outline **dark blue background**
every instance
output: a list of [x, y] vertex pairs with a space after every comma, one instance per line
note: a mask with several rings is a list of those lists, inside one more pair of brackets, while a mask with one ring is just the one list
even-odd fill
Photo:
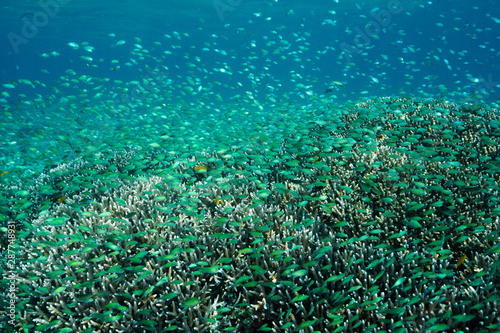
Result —
[[[23, 16], [32, 21], [33, 15], [43, 10], [38, 1], [2, 1], [0, 52], [1, 85], [20, 79], [38, 80], [47, 87], [18, 84], [15, 89], [0, 88], [10, 94], [9, 102], [18, 101], [18, 94], [26, 94], [28, 99], [38, 94], [50, 95], [54, 86], [64, 93], [76, 95], [84, 87], [76, 85], [66, 88], [60, 87], [59, 78], [72, 68], [78, 77], [82, 75], [99, 78], [110, 78], [108, 90], [113, 90], [113, 80], [133, 81], [145, 76], [146, 69], [160, 65], [168, 67], [167, 76], [172, 80], [171, 89], [179, 89], [187, 77], [199, 77], [203, 87], [226, 98], [251, 91], [261, 102], [271, 95], [280, 101], [291, 99], [304, 100], [304, 91], [320, 96], [337, 80], [343, 86], [333, 85], [333, 92], [326, 95], [341, 102], [365, 96], [414, 95], [428, 94], [436, 98], [470, 98], [474, 90], [483, 89], [482, 98], [488, 101], [499, 100], [498, 88], [493, 87], [500, 79], [498, 56], [500, 52], [500, 25], [490, 17], [500, 18], [500, 11], [495, 1], [401, 1], [402, 12], [391, 15], [388, 27], [353, 53], [349, 63], [342, 55], [342, 44], [354, 45], [356, 27], [362, 30], [375, 19], [370, 13], [385, 10], [391, 1], [266, 1], [237, 0], [203, 1], [147, 1], [128, 1], [66, 0], [28, 42], [19, 46], [19, 52], [15, 52], [8, 38], [9, 32], [22, 36]], [[158, 60], [133, 58], [134, 36], [142, 40], [139, 44]], [[69, 48], [68, 42], [87, 42], [96, 49], [92, 53]], [[224, 64], [231, 68], [233, 76], [213, 70]], [[113, 59], [119, 60], [121, 68], [116, 71], [111, 70]], [[259, 78], [258, 84], [253, 86], [248, 77], [250, 73]], [[180, 34], [181, 40], [165, 38], [165, 34], [173, 35], [174, 31]], [[92, 56], [93, 68], [79, 56]], [[54, 51], [61, 55], [44, 58], [40, 55]], [[123, 65], [132, 58], [138, 62], [130, 68]], [[128, 41], [124, 46], [113, 46], [119, 40]], [[336, 22], [334, 26], [324, 23], [328, 19]], [[201, 70], [194, 70], [187, 65], [195, 64]], [[214, 49], [224, 50], [228, 55], [222, 55]], [[165, 55], [164, 50], [170, 50], [173, 54]], [[152, 44], [155, 40], [161, 42], [160, 46]], [[41, 73], [42, 69], [48, 70], [50, 74]], [[172, 50], [172, 44], [181, 47]], [[202, 62], [194, 61], [197, 55]], [[113, 32], [117, 37], [108, 37]]]

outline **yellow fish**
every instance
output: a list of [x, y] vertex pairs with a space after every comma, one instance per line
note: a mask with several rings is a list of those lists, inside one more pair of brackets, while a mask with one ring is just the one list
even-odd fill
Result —
[[461, 256], [458, 261], [455, 267], [456, 270], [460, 265], [462, 265], [467, 257], [465, 254]]

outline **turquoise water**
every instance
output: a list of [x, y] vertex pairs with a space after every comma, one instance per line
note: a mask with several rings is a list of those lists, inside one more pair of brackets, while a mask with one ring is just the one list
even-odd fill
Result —
[[448, 1], [311, 1], [248, 1], [244, 0], [117, 2], [55, 0], [47, 3], [3, 1], [1, 15], [0, 161], [1, 317], [5, 332], [223, 332], [372, 332], [493, 332], [499, 330], [498, 155], [500, 117], [498, 110], [500, 12], [493, 0], [472, 4]]

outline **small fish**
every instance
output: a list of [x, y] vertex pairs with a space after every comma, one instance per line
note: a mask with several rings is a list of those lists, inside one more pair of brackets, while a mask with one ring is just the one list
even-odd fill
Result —
[[462, 265], [467, 257], [465, 254], [461, 256], [458, 261], [455, 267], [456, 270], [460, 265]]
[[66, 200], [67, 197], [66, 196], [62, 196], [56, 200], [59, 202], [62, 203]]
[[79, 45], [77, 43], [71, 42], [67, 44], [68, 46], [75, 50], [79, 48]]
[[202, 173], [207, 171], [207, 167], [201, 165], [196, 167], [195, 167], [194, 171], [197, 172], [198, 172]]

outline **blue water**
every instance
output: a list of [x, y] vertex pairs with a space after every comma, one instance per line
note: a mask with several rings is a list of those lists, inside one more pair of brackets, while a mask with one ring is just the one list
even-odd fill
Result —
[[[173, 91], [190, 77], [199, 77], [201, 86], [227, 99], [251, 90], [257, 100], [264, 102], [269, 95], [276, 96], [277, 101], [324, 95], [333, 81], [341, 82], [342, 86], [336, 85], [325, 95], [341, 102], [367, 96], [408, 95], [498, 101], [499, 65], [500, 11], [495, 1], [337, 1], [252, 1], [246, 0], [194, 1], [105, 1], [54, 1], [45, 9], [37, 2], [3, 1], [1, 13], [0, 71], [2, 85], [20, 79], [38, 80], [47, 87], [18, 84], [15, 89], [1, 88], [12, 96], [5, 101], [12, 103], [51, 93], [50, 87], [56, 87], [65, 94], [76, 95], [82, 87], [60, 87], [57, 82], [67, 69], [75, 70], [77, 77], [82, 75], [110, 79], [106, 88], [112, 91], [115, 80], [132, 81], [145, 76], [145, 70], [160, 65], [167, 67], [161, 75], [172, 79], [170, 84]], [[138, 59], [131, 53], [138, 43], [155, 59]], [[95, 48], [92, 52], [70, 49], [68, 42], [85, 43]], [[213, 71], [227, 65], [233, 75]], [[112, 70], [111, 60], [119, 60], [120, 70]], [[35, 31], [27, 29], [33, 22], [39, 26]], [[91, 56], [93, 61], [82, 60], [79, 56]], [[114, 46], [118, 40], [127, 41], [124, 45]], [[41, 57], [56, 51], [58, 56]], [[252, 84], [250, 74], [259, 80]], [[307, 89], [297, 88], [297, 84], [304, 84]], [[136, 61], [130, 66], [125, 66], [131, 59]], [[214, 82], [227, 83], [225, 87]], [[173, 54], [165, 55], [167, 49]], [[194, 100], [202, 96], [192, 96]]]
[[[217, 326], [248, 333], [280, 319], [282, 329], [345, 324], [344, 330], [394, 329], [402, 325], [441, 331], [473, 332], [486, 324], [498, 328], [498, 277], [496, 261], [498, 251], [498, 110], [500, 102], [500, 10], [497, 1], [335, 0], [193, 0], [107, 1], [94, 0], [0, 1], [0, 258], [0, 276], [5, 270], [7, 229], [19, 246], [18, 273], [34, 286], [32, 295], [18, 288], [17, 311], [25, 317], [11, 326], [49, 331], [77, 329], [68, 322], [49, 324], [42, 321], [43, 311], [59, 318], [46, 304], [69, 304], [83, 287], [61, 277], [69, 288], [60, 290], [59, 274], [34, 271], [67, 259], [60, 254], [75, 256], [69, 266], [84, 264], [93, 272], [108, 268], [94, 259], [116, 248], [62, 252], [90, 242], [115, 242], [132, 255], [146, 244], [135, 247], [114, 236], [128, 232], [142, 243], [142, 228], [172, 228], [167, 241], [158, 239], [162, 253], [169, 253], [180, 239], [186, 248], [194, 238], [201, 249], [208, 236], [219, 241], [201, 258], [187, 260], [177, 267], [185, 275], [205, 260], [233, 255], [235, 264], [269, 238], [266, 250], [280, 266], [266, 272], [265, 283], [278, 278], [303, 284], [298, 289], [289, 283], [278, 286], [293, 300], [281, 301], [278, 311], [251, 295], [255, 312], [271, 309], [262, 320], [239, 311], [247, 305], [230, 293], [253, 274], [252, 283], [262, 283], [262, 271], [241, 266], [228, 270], [235, 285], [204, 289], [203, 310], [207, 307], [213, 289], [225, 294], [216, 306], [228, 312]], [[104, 329], [116, 329], [114, 322], [145, 328], [149, 319], [158, 320], [157, 329], [186, 324], [186, 318], [172, 314], [148, 317], [136, 309], [133, 317], [116, 318], [92, 314]], [[157, 269], [153, 276], [131, 284], [149, 290], [141, 298], [145, 308], [157, 306], [153, 298], [168, 290], [161, 284], [150, 294], [163, 273]], [[340, 290], [346, 295], [377, 297], [377, 307], [362, 303], [355, 311], [348, 296], [339, 301]], [[330, 295], [306, 310], [295, 302], [313, 293]], [[81, 326], [95, 325], [74, 304], [71, 320]], [[188, 292], [176, 310], [192, 315]], [[114, 296], [99, 294], [94, 307], [115, 302]], [[363, 265], [371, 282], [354, 286]], [[301, 258], [271, 253], [280, 247], [289, 248]], [[227, 240], [226, 235], [248, 234], [262, 239]], [[132, 227], [106, 231], [108, 216], [114, 229], [119, 220]], [[0, 302], [6, 309], [6, 283], [0, 283]], [[303, 268], [290, 274], [289, 259], [298, 261]], [[92, 283], [87, 272], [79, 271], [77, 282]], [[244, 223], [224, 222], [233, 210]], [[162, 225], [153, 220], [167, 195], [169, 205], [160, 208]], [[212, 267], [198, 283], [213, 283]], [[316, 263], [325, 278], [322, 288], [316, 274]], [[320, 233], [301, 231], [315, 222]], [[88, 233], [89, 238], [83, 242], [70, 237]], [[377, 271], [383, 264], [388, 272], [382, 279]], [[368, 253], [361, 262], [352, 252]], [[245, 222], [255, 212], [264, 217]], [[151, 246], [151, 259], [161, 253]], [[134, 211], [154, 205], [135, 217]], [[306, 246], [292, 246], [295, 237]], [[221, 253], [230, 244], [234, 254]], [[132, 270], [119, 277], [129, 281]], [[241, 185], [246, 195], [234, 195]], [[127, 311], [113, 309], [119, 317]], [[7, 312], [0, 311], [0, 323]]]

